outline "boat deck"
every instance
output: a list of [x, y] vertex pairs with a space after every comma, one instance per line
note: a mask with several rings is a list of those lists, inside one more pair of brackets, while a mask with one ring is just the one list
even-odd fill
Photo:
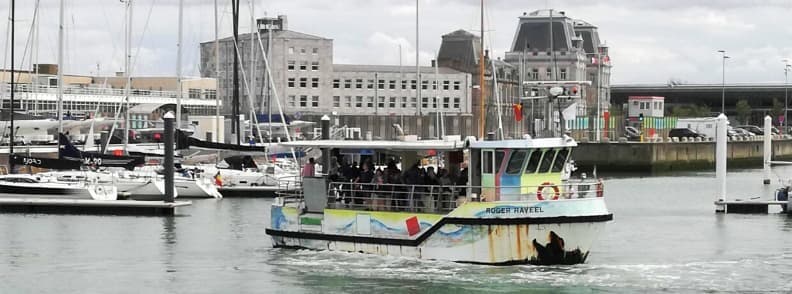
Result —
[[189, 201], [178, 201], [174, 202], [154, 201], [116, 200], [110, 200], [66, 199], [36, 198], [0, 198], [0, 212], [31, 213], [79, 214], [133, 215], [150, 215], [154, 216], [161, 215], [174, 215], [176, 208], [188, 206], [193, 203]]

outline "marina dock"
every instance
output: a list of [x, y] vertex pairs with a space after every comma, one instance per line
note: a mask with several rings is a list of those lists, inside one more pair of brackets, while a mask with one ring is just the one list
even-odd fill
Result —
[[107, 200], [57, 199], [35, 198], [37, 199], [9, 198], [0, 198], [0, 212], [27, 213], [82, 214], [121, 215], [164, 216], [174, 215], [177, 207], [184, 207], [193, 204], [189, 201], [178, 201], [174, 202], [154, 201], [116, 200]]

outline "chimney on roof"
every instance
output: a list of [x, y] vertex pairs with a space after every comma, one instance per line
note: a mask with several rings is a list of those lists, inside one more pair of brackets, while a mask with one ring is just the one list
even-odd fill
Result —
[[278, 15], [278, 20], [280, 20], [281, 24], [280, 29], [283, 30], [288, 30], [288, 20], [286, 15]]

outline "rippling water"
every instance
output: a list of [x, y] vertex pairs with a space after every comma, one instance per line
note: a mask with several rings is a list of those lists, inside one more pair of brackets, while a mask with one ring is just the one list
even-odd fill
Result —
[[[416, 292], [448, 293], [492, 291], [497, 292], [573, 293], [608, 292], [626, 293], [647, 292], [792, 292], [792, 217], [773, 213], [766, 215], [718, 215], [714, 213], [715, 183], [712, 173], [692, 173], [678, 176], [616, 177], [606, 180], [606, 194], [609, 208], [615, 215], [595, 244], [586, 264], [554, 267], [520, 266], [495, 267], [334, 252], [274, 249], [264, 230], [269, 220], [269, 199], [232, 199], [195, 201], [192, 207], [182, 209], [173, 218], [26, 214], [0, 214], [0, 293], [250, 293], [341, 293], [346, 292], [375, 293]], [[760, 170], [729, 173], [731, 198], [769, 197], [777, 185], [762, 186]], [[792, 168], [777, 169], [774, 175], [792, 175]]]

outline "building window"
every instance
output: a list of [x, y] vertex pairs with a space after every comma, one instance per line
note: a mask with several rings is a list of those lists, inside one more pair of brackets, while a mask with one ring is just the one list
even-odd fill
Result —
[[319, 78], [312, 78], [311, 81], [311, 87], [314, 88], [319, 88]]
[[406, 80], [400, 80], [401, 88], [402, 90], [406, 90], [408, 86]]
[[356, 96], [356, 102], [355, 107], [361, 108], [363, 105], [363, 97], [361, 96]]
[[305, 54], [306, 53], [306, 49], [304, 48], [300, 48], [300, 52], [301, 54]]
[[385, 89], [385, 80], [378, 80], [378, 89]]
[[395, 97], [390, 97], [389, 102], [389, 107], [392, 108], [396, 108], [396, 102], [397, 98]]
[[319, 62], [317, 61], [313, 61], [311, 64], [311, 70], [314, 71], [318, 71], [319, 69]]
[[426, 97], [422, 97], [422, 108], [426, 109], [427, 107], [428, 109], [428, 98]]
[[411, 80], [411, 88], [412, 90], [416, 90], [417, 85], [417, 81], [415, 80]]
[[453, 91], [454, 90], [460, 90], [460, 85], [461, 85], [460, 81], [454, 81]]
[[312, 100], [311, 101], [312, 107], [318, 107], [319, 105], [319, 96], [312, 96]]
[[411, 97], [410, 100], [411, 102], [410, 107], [413, 108], [417, 108], [417, 98], [415, 97]]
[[449, 107], [450, 98], [448, 97], [444, 97], [443, 99], [443, 103], [442, 105], [444, 109], [448, 109]]
[[217, 94], [216, 90], [207, 89], [204, 93], [205, 97], [205, 99], [213, 100], [216, 99], [217, 95], [216, 92]]
[[312, 48], [312, 54], [316, 55], [317, 53], [318, 55], [318, 48]]
[[385, 97], [383, 96], [379, 96], [378, 99], [378, 108], [384, 108], [385, 106]]
[[295, 97], [294, 95], [290, 95], [289, 97], [288, 95], [289, 105], [291, 107], [295, 107], [296, 105], [295, 101]]
[[305, 95], [301, 95], [300, 98], [300, 107], [306, 107], [307, 105], [307, 96]]
[[289, 60], [288, 62], [287, 69], [288, 71], [292, 71], [295, 70], [296, 63], [297, 62], [293, 60]]
[[393, 90], [396, 89], [396, 80], [390, 80], [389, 83], [389, 89]]
[[301, 60], [299, 69], [302, 71], [306, 71], [307, 69], [307, 61], [302, 61]]
[[349, 108], [352, 107], [352, 101], [351, 96], [345, 96], [345, 107]]
[[368, 96], [367, 98], [367, 102], [366, 107], [371, 108], [375, 107], [374, 106], [374, 97], [372, 96]]
[[288, 50], [288, 54], [294, 54], [294, 47], [289, 47]]
[[188, 97], [191, 99], [199, 99], [201, 95], [201, 90], [199, 89], [189, 89], [188, 92]]
[[407, 97], [401, 97], [401, 108], [407, 108]]
[[333, 96], [333, 107], [337, 108], [340, 107], [340, 96]]
[[565, 69], [561, 69], [559, 73], [560, 75], [560, 80], [567, 80], [567, 70]]
[[420, 87], [424, 90], [427, 90], [428, 88], [429, 82], [425, 80], [423, 81], [422, 82], [422, 87]]
[[450, 88], [450, 81], [446, 80], [444, 81], [443, 82], [443, 90], [449, 90]]
[[438, 103], [439, 97], [434, 97], [432, 100], [432, 104], [433, 106], [431, 107], [437, 109], [438, 107]]
[[287, 85], [290, 88], [294, 88], [295, 86], [295, 78], [288, 78]]
[[307, 78], [300, 78], [299, 81], [299, 87], [302, 88], [306, 88], [307, 86]]
[[534, 80], [538, 80], [539, 78], [539, 70], [537, 68], [533, 68], [531, 71], [530, 75], [530, 79]]
[[546, 70], [546, 78], [547, 80], [551, 80], [553, 79], [552, 74], [552, 69], [548, 68]]
[[333, 88], [337, 88], [336, 89], [340, 88], [340, 80], [338, 79], [334, 79], [333, 82]]
[[352, 80], [350, 79], [345, 79], [344, 88], [346, 89], [350, 89], [352, 86]]
[[375, 81], [371, 79], [370, 78], [367, 82], [367, 89], [373, 89], [374, 87]]
[[459, 109], [460, 107], [460, 98], [458, 97], [454, 97], [453, 104], [454, 102], [453, 107], [455, 109]]
[[355, 84], [355, 88], [358, 89], [362, 89], [363, 87], [363, 80], [361, 79], [356, 79]]
[[432, 81], [432, 88], [433, 90], [437, 90], [438, 88], [437, 81]]

